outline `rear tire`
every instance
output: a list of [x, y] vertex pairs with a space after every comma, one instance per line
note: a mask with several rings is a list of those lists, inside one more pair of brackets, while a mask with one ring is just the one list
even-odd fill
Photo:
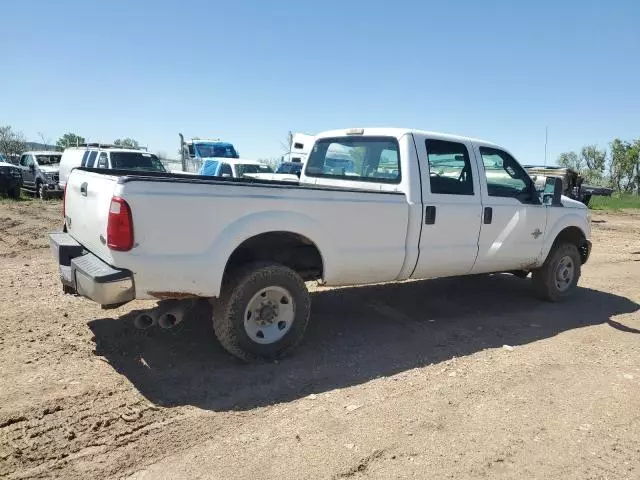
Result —
[[272, 360], [282, 357], [292, 350], [302, 339], [308, 324], [310, 315], [310, 297], [302, 278], [290, 268], [277, 264], [257, 263], [238, 271], [224, 287], [219, 300], [214, 303], [213, 314], [213, 325], [215, 334], [222, 345], [229, 353], [244, 361]]
[[19, 199], [21, 194], [21, 190], [19, 186], [16, 186], [8, 192], [9, 196], [14, 199]]
[[541, 268], [534, 270], [532, 274], [533, 286], [536, 294], [540, 299], [552, 302], [558, 302], [563, 301], [573, 294], [576, 289], [581, 273], [581, 258], [577, 246], [570, 243], [562, 243], [553, 247]]

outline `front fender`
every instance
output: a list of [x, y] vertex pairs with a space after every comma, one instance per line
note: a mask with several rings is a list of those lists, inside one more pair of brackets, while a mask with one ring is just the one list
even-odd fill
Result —
[[336, 256], [329, 253], [335, 250], [333, 243], [326, 227], [324, 228], [316, 221], [306, 215], [289, 211], [264, 211], [246, 215], [229, 224], [217, 237], [204, 254], [207, 259], [207, 264], [213, 276], [211, 280], [213, 295], [218, 297], [220, 290], [225, 269], [228, 260], [237, 247], [247, 240], [257, 235], [272, 232], [288, 232], [301, 235], [307, 238], [315, 244], [319, 251], [322, 259], [325, 273], [332, 269], [330, 260]]
[[547, 221], [551, 221], [551, 228], [547, 228], [547, 233], [541, 253], [539, 264], [542, 264], [546, 259], [556, 239], [561, 232], [567, 228], [571, 227], [575, 227], [581, 230], [586, 239], [590, 241], [591, 233], [590, 223], [586, 215], [582, 215], [575, 213], [570, 213], [568, 214], [563, 214], [560, 218], [554, 219], [551, 218]]

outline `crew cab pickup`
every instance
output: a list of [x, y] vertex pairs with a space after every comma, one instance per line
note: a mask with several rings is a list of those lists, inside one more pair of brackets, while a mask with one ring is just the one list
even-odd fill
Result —
[[213, 303], [213, 327], [218, 338], [227, 350], [241, 359], [276, 358], [290, 351], [302, 338], [310, 317], [310, 298], [304, 282], [317, 280], [329, 286], [362, 284], [501, 272], [532, 276], [533, 289], [543, 299], [559, 302], [575, 291], [582, 268], [590, 253], [590, 219], [585, 204], [561, 196], [560, 179], [550, 182], [544, 192], [538, 192], [528, 174], [505, 148], [480, 140], [415, 130], [381, 128], [327, 131], [316, 137], [298, 184], [241, 179], [80, 168], [73, 170], [67, 182], [64, 210], [66, 233], [52, 233], [50, 239], [66, 291], [75, 292], [105, 306], [124, 304], [130, 300], [205, 297]]

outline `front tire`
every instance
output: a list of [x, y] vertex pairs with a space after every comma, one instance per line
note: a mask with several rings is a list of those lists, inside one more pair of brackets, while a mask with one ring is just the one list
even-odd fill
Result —
[[237, 272], [223, 289], [220, 299], [215, 302], [213, 312], [213, 325], [215, 334], [222, 345], [229, 353], [244, 361], [273, 360], [282, 357], [292, 350], [302, 339], [308, 324], [310, 315], [310, 297], [303, 280], [295, 271], [282, 265], [258, 263]]
[[36, 196], [42, 200], [46, 200], [47, 196], [45, 188], [43, 183], [42, 182], [38, 182], [36, 186]]
[[570, 243], [562, 243], [553, 247], [542, 267], [533, 271], [532, 277], [534, 289], [538, 297], [546, 301], [555, 302], [563, 301], [573, 294], [576, 289], [581, 273], [581, 258], [577, 246]]

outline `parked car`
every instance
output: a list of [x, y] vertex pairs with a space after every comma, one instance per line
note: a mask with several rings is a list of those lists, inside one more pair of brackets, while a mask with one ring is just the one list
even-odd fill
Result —
[[13, 164], [0, 160], [0, 194], [4, 194], [14, 198], [19, 198], [22, 186], [22, 176], [21, 169], [17, 166]]
[[245, 177], [266, 180], [290, 181], [297, 182], [299, 177], [294, 174], [289, 174], [274, 172], [272, 168], [266, 164], [251, 160], [235, 159], [210, 158], [203, 160], [201, 168], [197, 175], [223, 177], [241, 178]]
[[300, 162], [282, 162], [276, 170], [276, 173], [292, 174], [300, 177], [302, 169], [303, 164]]
[[[76, 169], [70, 175], [66, 190], [65, 221], [68, 232], [49, 235], [64, 287], [104, 306], [120, 305], [135, 299], [214, 298], [213, 328], [225, 349], [241, 359], [276, 358], [290, 351], [302, 338], [310, 318], [310, 299], [304, 281], [318, 280], [329, 286], [350, 285], [511, 271], [521, 277], [531, 273], [536, 295], [548, 301], [562, 301], [575, 292], [582, 266], [589, 258], [591, 231], [588, 210], [582, 203], [562, 196], [561, 180], [551, 179], [544, 192], [538, 192], [529, 175], [505, 148], [484, 141], [417, 130], [374, 128], [329, 131], [317, 136], [298, 184], [153, 174], [123, 176], [117, 172]], [[353, 170], [335, 169], [333, 151], [353, 157]]]
[[59, 186], [59, 170], [62, 153], [54, 151], [30, 151], [22, 154], [18, 165], [22, 172], [23, 184], [21, 188], [29, 193], [36, 195], [42, 199], [46, 199], [52, 196], [61, 196], [62, 190]]
[[124, 148], [114, 145], [94, 143], [65, 148], [60, 165], [60, 173], [59, 184], [62, 190], [65, 186], [70, 173], [73, 168], [79, 167], [141, 171], [166, 172], [165, 168], [156, 155], [138, 149]]

